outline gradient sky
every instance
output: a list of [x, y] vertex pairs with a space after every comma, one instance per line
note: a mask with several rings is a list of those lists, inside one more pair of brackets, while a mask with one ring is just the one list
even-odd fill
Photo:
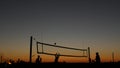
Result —
[[[101, 57], [102, 62], [103, 61], [112, 61], [112, 52], [114, 52], [115, 61], [119, 61], [120, 59], [120, 1], [118, 0], [0, 0], [0, 55], [1, 55], [6, 59], [19, 59], [29, 61], [29, 50], [30, 38], [31, 34], [37, 41], [43, 41], [43, 42], [52, 44], [56, 42], [57, 44], [58, 45], [70, 47], [79, 48], [85, 48], [90, 47], [91, 49], [91, 59], [95, 60], [95, 52], [99, 52]], [[37, 54], [36, 51], [35, 41], [33, 41], [33, 52], [35, 59]], [[53, 58], [44, 58], [44, 61], [53, 60]], [[70, 60], [68, 57], [69, 61], [73, 61], [74, 60]]]

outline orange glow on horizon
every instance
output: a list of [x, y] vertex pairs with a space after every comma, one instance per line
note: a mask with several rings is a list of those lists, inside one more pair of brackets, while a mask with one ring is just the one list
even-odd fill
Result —
[[[61, 56], [58, 61], [61, 62], [73, 63], [82, 62], [86, 62], [84, 63], [88, 62], [88, 57], [63, 57]], [[17, 57], [11, 58], [12, 57], [7, 58], [3, 58], [4, 61], [7, 61], [11, 59], [15, 61], [15, 62], [19, 60], [17, 59], [23, 60], [21, 61], [29, 62], [29, 56], [22, 56], [18, 58]], [[45, 62], [54, 62], [54, 56], [42, 55], [41, 56], [43, 64]], [[112, 62], [112, 59], [110, 55], [109, 57], [105, 55], [103, 56], [101, 56], [101, 62]], [[35, 61], [37, 57], [37, 55], [32, 58], [32, 62], [36, 62]], [[117, 57], [115, 57], [115, 62], [118, 62], [119, 60], [119, 58]], [[94, 58], [95, 60], [95, 56], [92, 55], [91, 57], [92, 58], [90, 59], [95, 61]]]

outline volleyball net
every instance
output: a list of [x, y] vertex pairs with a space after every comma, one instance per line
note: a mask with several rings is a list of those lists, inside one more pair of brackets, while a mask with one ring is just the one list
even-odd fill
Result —
[[38, 42], [36, 42], [37, 50], [37, 54], [42, 54], [51, 55], [55, 56], [53, 55], [59, 54], [59, 56], [72, 57], [88, 57], [89, 60], [90, 58], [90, 48], [89, 47], [85, 49], [81, 49], [77, 48], [68, 47], [56, 45], [56, 43], [52, 44], [50, 44], [36, 41]]

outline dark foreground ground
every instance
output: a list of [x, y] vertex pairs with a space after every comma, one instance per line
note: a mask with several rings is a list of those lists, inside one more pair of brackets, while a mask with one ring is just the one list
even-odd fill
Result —
[[32, 63], [16, 63], [12, 64], [0, 64], [0, 68], [65, 68], [63, 67], [72, 68], [72, 67], [75, 68], [120, 68], [120, 63], [102, 63], [98, 64], [92, 63], [42, 63], [38, 64]]

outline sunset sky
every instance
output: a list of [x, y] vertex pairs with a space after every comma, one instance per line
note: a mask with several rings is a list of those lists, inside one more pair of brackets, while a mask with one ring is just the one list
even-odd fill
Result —
[[[112, 54], [114, 51], [114, 58], [116, 62], [120, 60], [120, 1], [118, 0], [0, 0], [0, 56], [4, 56], [3, 57], [4, 60], [11, 59], [17, 60], [19, 58], [22, 60], [29, 61], [29, 54], [30, 36], [34, 36], [35, 40], [33, 40], [33, 61], [34, 63], [34, 59], [37, 57], [36, 48], [36, 41], [40, 41], [51, 44], [57, 43], [55, 44], [62, 46], [78, 48], [82, 49], [82, 48], [86, 49], [86, 48], [90, 47], [91, 51], [91, 59], [94, 60], [95, 58], [95, 52], [99, 52], [101, 59], [104, 62], [108, 61], [106, 62], [112, 61]], [[80, 61], [88, 60], [89, 59], [83, 58], [78, 58], [70, 57], [72, 58], [66, 57], [61, 57], [59, 61], [73, 62], [75, 61], [79, 62]], [[54, 57], [53, 56], [41, 55], [41, 58], [42, 56], [44, 62], [53, 61]], [[70, 50], [69, 51], [64, 53], [68, 54], [71, 54]], [[48, 50], [53, 50], [49, 46]], [[56, 53], [57, 47], [55, 51], [52, 51]]]

